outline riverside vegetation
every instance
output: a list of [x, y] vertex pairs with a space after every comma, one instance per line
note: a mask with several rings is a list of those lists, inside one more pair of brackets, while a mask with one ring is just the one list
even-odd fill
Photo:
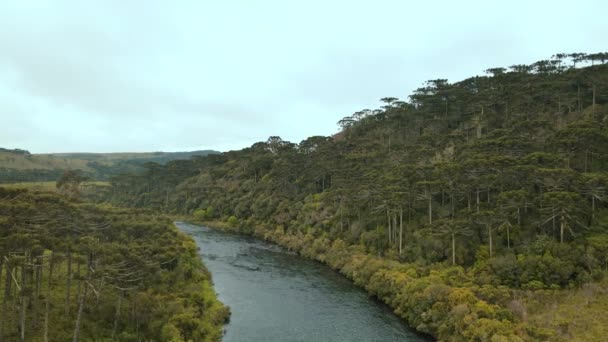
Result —
[[333, 137], [315, 136], [296, 144], [274, 137], [242, 150], [161, 164], [146, 164], [146, 172], [114, 176], [101, 199], [117, 205], [149, 208], [172, 214], [189, 215], [239, 232], [254, 233], [328, 264], [387, 303], [415, 329], [446, 341], [603, 340], [607, 333], [608, 317], [596, 314], [607, 306], [605, 274], [608, 267], [608, 212], [605, 199], [608, 176], [608, 54], [560, 54], [533, 64], [489, 69], [486, 76], [476, 76], [453, 84], [443, 79], [429, 80], [405, 101], [392, 97], [383, 98], [380, 109], [360, 111], [339, 121], [341, 132]]
[[230, 313], [216, 298], [209, 273], [202, 264], [192, 239], [178, 231], [168, 218], [145, 210], [120, 209], [83, 203], [59, 194], [47, 192], [32, 192], [25, 189], [0, 188], [0, 341], [78, 341], [82, 340], [109, 341], [220, 341], [222, 326]]

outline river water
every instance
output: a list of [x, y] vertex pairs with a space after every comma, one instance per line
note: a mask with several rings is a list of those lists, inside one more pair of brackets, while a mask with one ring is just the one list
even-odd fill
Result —
[[300, 341], [425, 341], [422, 337], [415, 335], [387, 306], [368, 296], [365, 291], [354, 286], [349, 280], [322, 264], [301, 257], [280, 247], [255, 238], [222, 232], [199, 226], [178, 222], [176, 226], [193, 237], [200, 249], [204, 262], [212, 274], [215, 288], [220, 300], [231, 308], [231, 321], [226, 327], [225, 342], [240, 341], [281, 342]]

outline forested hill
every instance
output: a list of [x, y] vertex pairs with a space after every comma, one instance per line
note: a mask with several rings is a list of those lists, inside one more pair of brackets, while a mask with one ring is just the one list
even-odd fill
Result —
[[171, 160], [189, 159], [193, 157], [202, 156], [219, 152], [208, 150], [185, 152], [160, 152], [138, 153], [67, 153], [45, 154], [31, 154], [28, 150], [0, 148], [0, 183], [43, 181], [53, 181], [59, 178], [65, 170], [80, 170], [92, 180], [107, 180], [113, 175], [123, 173], [138, 172], [143, 170], [142, 164], [151, 162], [163, 164]]
[[[533, 64], [489, 69], [485, 76], [475, 76], [453, 84], [443, 79], [430, 80], [403, 101], [392, 97], [383, 98], [380, 109], [360, 111], [339, 121], [341, 132], [333, 137], [314, 136], [296, 144], [274, 137], [242, 150], [161, 165], [149, 164], [145, 173], [114, 177], [106, 199], [118, 205], [154, 208], [165, 212], [196, 215], [199, 219], [222, 220], [240, 231], [255, 231], [326, 261], [342, 246], [399, 263], [374, 263], [357, 266], [363, 270], [349, 276], [394, 307], [413, 327], [439, 337], [460, 336], [466, 339], [514, 334], [523, 339], [548, 338], [535, 329], [542, 325], [566, 338], [571, 334], [595, 333], [592, 328], [560, 327], [557, 321], [528, 322], [535, 328], [515, 330], [510, 324], [526, 323], [530, 316], [521, 298], [513, 298], [514, 291], [573, 288], [602, 278], [608, 265], [608, 214], [606, 196], [608, 177], [608, 76], [607, 53], [597, 54], [561, 54]], [[433, 282], [412, 289], [409, 280], [433, 275]], [[480, 309], [471, 297], [504, 309]], [[454, 288], [466, 286], [473, 297], [452, 292]], [[406, 287], [417, 300], [401, 297]], [[375, 282], [386, 282], [383, 287], [371, 287]], [[344, 272], [345, 261], [335, 265]], [[436, 270], [449, 270], [439, 277]]]
[[56, 194], [7, 189], [0, 186], [0, 292], [3, 296], [0, 311], [0, 341], [220, 341], [223, 323], [228, 317], [229, 312], [216, 298], [209, 273], [202, 264], [194, 242], [178, 230], [169, 219], [144, 210], [115, 209], [70, 201]]

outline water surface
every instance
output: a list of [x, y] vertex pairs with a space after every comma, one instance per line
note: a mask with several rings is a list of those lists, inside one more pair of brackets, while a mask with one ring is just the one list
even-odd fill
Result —
[[368, 296], [366, 292], [354, 286], [349, 280], [322, 264], [301, 257], [278, 246], [250, 237], [217, 231], [204, 227], [178, 222], [177, 227], [193, 236], [201, 251], [205, 264], [211, 272], [219, 299], [231, 308], [231, 321], [226, 327], [225, 342], [240, 341], [286, 342], [295, 341], [424, 341], [412, 331], [387, 306]]

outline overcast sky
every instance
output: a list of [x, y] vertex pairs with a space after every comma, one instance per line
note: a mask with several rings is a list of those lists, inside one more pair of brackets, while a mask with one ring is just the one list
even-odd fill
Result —
[[52, 152], [171, 151], [202, 149], [230, 150], [243, 148], [274, 134], [296, 143], [310, 135], [330, 135], [337, 131], [336, 121], [361, 109], [378, 107], [380, 97], [393, 96], [404, 99], [427, 79], [443, 78], [455, 81], [477, 74], [490, 67], [530, 63], [560, 52], [596, 52], [608, 50], [608, 1], [552, 1], [371, 1], [257, 1], [253, 0], [133, 1], [124, 0], [82, 1], [4, 1], [0, 2], [0, 147], [28, 149], [34, 153]]

